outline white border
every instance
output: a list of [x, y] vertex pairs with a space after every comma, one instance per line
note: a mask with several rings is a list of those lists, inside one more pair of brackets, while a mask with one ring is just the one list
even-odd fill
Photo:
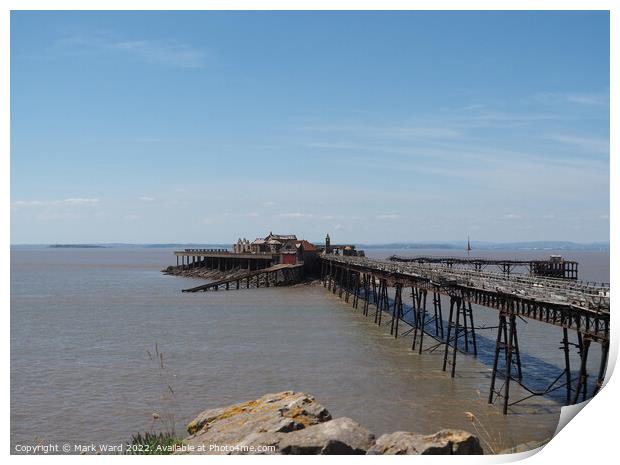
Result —
[[[4, 381], [1, 386], [3, 398], [3, 437], [5, 441], [4, 455], [10, 452], [10, 401], [9, 395], [10, 333], [9, 316], [10, 294], [9, 276], [10, 268], [10, 156], [10, 117], [9, 113], [10, 83], [10, 10], [46, 10], [50, 9], [71, 10], [196, 10], [200, 9], [221, 10], [280, 10], [308, 10], [312, 9], [335, 10], [361, 9], [366, 10], [482, 10], [486, 9], [505, 10], [610, 10], [611, 34], [610, 78], [611, 120], [610, 160], [611, 178], [610, 190], [611, 194], [611, 238], [618, 232], [617, 207], [618, 189], [614, 182], [618, 180], [618, 164], [615, 157], [618, 147], [616, 134], [620, 134], [618, 119], [618, 84], [620, 77], [618, 71], [620, 17], [618, 3], [611, 1], [553, 1], [547, 0], [499, 1], [425, 1], [411, 2], [388, 0], [379, 2], [363, 1], [284, 1], [214, 0], [206, 2], [180, 0], [175, 2], [163, 0], [117, 0], [81, 2], [74, 0], [54, 1], [18, 1], [10, 0], [3, 3], [0, 33], [1, 76], [2, 82], [0, 97], [2, 106], [2, 167], [0, 177], [3, 199], [1, 208], [4, 221], [2, 231], [2, 305], [4, 321]], [[439, 463], [497, 463], [510, 462], [530, 456], [528, 463], [537, 464], [558, 463], [604, 463], [616, 454], [618, 399], [620, 392], [616, 375], [604, 388], [575, 419], [568, 424], [549, 444], [536, 454], [519, 454], [507, 456], [469, 457], [452, 458], [420, 456], [410, 460]], [[61, 463], [94, 459], [77, 456], [66, 457], [10, 456], [11, 461], [29, 463], [42, 460]], [[291, 460], [284, 457], [253, 457], [208, 457], [209, 462], [252, 460], [263, 463], [274, 460]], [[615, 283], [618, 270], [618, 252], [613, 241], [611, 247], [611, 283]], [[168, 457], [147, 458], [143, 457], [102, 457], [95, 460], [113, 461], [122, 460], [172, 460]], [[612, 330], [609, 376], [618, 353], [618, 340]], [[400, 460], [394, 457], [370, 456], [364, 460], [377, 461]], [[315, 459], [309, 456], [295, 457], [295, 462], [306, 462]], [[336, 461], [341, 459], [324, 457], [320, 460]], [[616, 318], [612, 317], [612, 328], [616, 327]], [[202, 462], [206, 459], [202, 457], [197, 459]]]

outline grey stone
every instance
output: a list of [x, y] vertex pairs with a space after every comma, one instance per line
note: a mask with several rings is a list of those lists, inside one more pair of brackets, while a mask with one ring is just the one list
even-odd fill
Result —
[[319, 454], [323, 455], [346, 454], [364, 454], [374, 444], [375, 436], [352, 419], [343, 417], [283, 435], [279, 445], [280, 454]]
[[446, 429], [438, 432], [432, 435], [424, 435], [408, 432], [397, 432], [385, 434], [378, 438], [373, 447], [368, 450], [368, 454], [404, 454], [427, 455], [479, 455], [484, 453], [477, 438], [468, 432], [460, 430], [450, 430]]
[[[206, 410], [188, 424], [187, 429], [190, 435], [184, 442], [192, 447], [202, 445], [208, 450], [214, 444], [221, 446], [236, 446], [244, 441], [253, 434], [264, 433], [283, 433], [299, 430], [331, 419], [331, 414], [311, 396], [303, 393], [297, 393], [289, 391], [268, 394], [256, 400], [236, 404], [228, 407]], [[218, 451], [204, 453], [230, 453]], [[253, 440], [258, 441], [256, 435]]]
[[258, 399], [226, 407], [205, 410], [186, 426], [190, 436], [184, 440], [186, 448], [183, 453], [220, 454], [451, 454], [483, 454], [478, 438], [462, 430], [443, 430], [431, 435], [422, 435], [409, 432], [397, 432], [383, 435], [376, 442], [373, 434], [350, 418], [332, 419], [330, 413], [310, 395], [288, 391], [268, 394]]

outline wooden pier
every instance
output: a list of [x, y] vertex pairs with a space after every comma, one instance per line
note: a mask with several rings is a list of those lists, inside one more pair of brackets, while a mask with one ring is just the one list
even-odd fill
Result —
[[[459, 269], [422, 263], [382, 260], [324, 254], [321, 258], [321, 279], [324, 286], [357, 309], [362, 301], [362, 314], [369, 317], [370, 307], [374, 307], [374, 322], [380, 326], [385, 313], [389, 319], [390, 334], [399, 337], [399, 326], [406, 325], [410, 328], [400, 336], [412, 334], [412, 350], [432, 351], [443, 345], [443, 371], [450, 365], [452, 378], [456, 374], [457, 353], [470, 353], [477, 355], [476, 328], [474, 324], [474, 304], [497, 310], [498, 322], [489, 398], [489, 404], [499, 398], [503, 398], [503, 414], [507, 413], [509, 407], [533, 396], [544, 395], [562, 388], [566, 389], [566, 403], [571, 404], [587, 398], [587, 360], [592, 343], [598, 343], [601, 351], [601, 360], [593, 396], [603, 384], [609, 350], [610, 289], [608, 285], [545, 277], [515, 276], [478, 270]], [[524, 385], [517, 329], [517, 319], [530, 319], [563, 328], [562, 347], [565, 357], [565, 369], [544, 391], [535, 391]], [[577, 347], [581, 362], [577, 379], [572, 379], [569, 352], [572, 345]], [[515, 381], [531, 394], [522, 399], [510, 400], [510, 383]], [[447, 330], [444, 338], [441, 295], [448, 297], [450, 302]], [[410, 311], [404, 313], [403, 294], [407, 288], [411, 289], [412, 305]], [[576, 331], [577, 344], [569, 343], [568, 330]], [[424, 335], [433, 340], [432, 345], [423, 350]], [[496, 389], [498, 376], [504, 376], [503, 389]], [[389, 299], [388, 288], [393, 288], [394, 299]], [[433, 302], [432, 314], [427, 307], [427, 302]], [[504, 368], [503, 375], [498, 368], [501, 360]]]
[[276, 264], [279, 262], [279, 254], [275, 253], [233, 253], [225, 249], [187, 249], [180, 251], [174, 251], [177, 263], [177, 269], [184, 271], [202, 267], [224, 271], [230, 270], [236, 268], [244, 268], [250, 271], [264, 269]]
[[243, 288], [247, 289], [265, 287], [286, 285], [300, 282], [302, 278], [302, 271], [303, 265], [278, 264], [270, 267], [248, 272], [240, 276], [235, 276], [231, 278], [225, 278], [192, 288], [182, 290], [182, 292], [196, 292], [217, 291], [221, 289], [228, 290], [234, 289], [238, 290]]
[[388, 259], [395, 262], [412, 263], [420, 265], [427, 265], [431, 267], [443, 266], [452, 269], [468, 269], [480, 271], [489, 269], [492, 271], [499, 271], [506, 276], [514, 274], [526, 274], [533, 276], [560, 278], [578, 280], [578, 262], [564, 259], [560, 256], [556, 256], [552, 255], [548, 260], [513, 260], [466, 257], [444, 257], [428, 256], [404, 257], [393, 255]]
[[[214, 281], [182, 291], [199, 292], [281, 286], [300, 282], [304, 276], [320, 276], [323, 286], [357, 309], [361, 305], [363, 315], [373, 317], [374, 323], [381, 325], [388, 323], [390, 334], [395, 337], [412, 336], [411, 348], [420, 354], [443, 350], [442, 369], [456, 376], [458, 354], [478, 355], [475, 320], [476, 306], [497, 310], [498, 320], [497, 329], [488, 401], [493, 403], [502, 398], [504, 415], [508, 408], [531, 397], [549, 394], [560, 389], [566, 392], [565, 404], [572, 404], [588, 398], [588, 356], [594, 343], [600, 347], [601, 359], [592, 396], [602, 387], [609, 353], [610, 287], [605, 283], [586, 283], [577, 280], [578, 263], [553, 256], [548, 260], [508, 260], [450, 257], [391, 257], [387, 260], [368, 259], [352, 246], [332, 247], [327, 236], [325, 247], [318, 249], [322, 253], [296, 254], [303, 259], [285, 263], [295, 252], [285, 247], [277, 254], [264, 251], [233, 252], [223, 249], [187, 249], [175, 252], [177, 266], [167, 267], [166, 273], [209, 278]], [[533, 390], [524, 384], [518, 335], [518, 321], [527, 319], [562, 328], [561, 349], [564, 353], [565, 368], [544, 390]], [[574, 379], [570, 364], [571, 347], [577, 347], [580, 363], [578, 374]], [[517, 400], [511, 398], [510, 385], [516, 382], [530, 394]], [[448, 317], [445, 323], [442, 296], [449, 299]], [[404, 304], [410, 288], [411, 305]], [[576, 334], [576, 342], [571, 342], [569, 331]], [[503, 378], [503, 386], [497, 387], [499, 378]]]

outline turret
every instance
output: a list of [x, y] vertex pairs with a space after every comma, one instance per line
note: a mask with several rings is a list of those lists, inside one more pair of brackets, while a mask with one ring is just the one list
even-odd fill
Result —
[[330, 241], [330, 237], [329, 234], [327, 234], [325, 240], [325, 253], [327, 254], [331, 253]]

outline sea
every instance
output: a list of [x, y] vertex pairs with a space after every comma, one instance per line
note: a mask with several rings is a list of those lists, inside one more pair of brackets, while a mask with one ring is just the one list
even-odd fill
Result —
[[[294, 390], [311, 394], [336, 417], [350, 417], [377, 435], [394, 431], [412, 431], [427, 434], [446, 428], [466, 429], [478, 435], [486, 452], [496, 452], [528, 441], [545, 441], [553, 435], [566, 394], [565, 387], [511, 405], [508, 415], [503, 415], [500, 401], [488, 402], [498, 312], [476, 306], [474, 310], [479, 356], [458, 354], [455, 379], [442, 370], [443, 347], [420, 354], [411, 350], [411, 335], [394, 339], [387, 326], [375, 326], [372, 312], [367, 318], [318, 284], [221, 292], [181, 293], [182, 289], [201, 284], [202, 280], [166, 275], [160, 270], [176, 263], [172, 249], [131, 247], [91, 248], [21, 247], [11, 249], [11, 369], [11, 451], [16, 454], [25, 444], [115, 445], [127, 443], [136, 432], [169, 431], [184, 437], [186, 424], [203, 410], [254, 399], [271, 392]], [[525, 385], [534, 392], [545, 391], [564, 368], [562, 329], [532, 321], [517, 321]], [[609, 282], [609, 251], [483, 250], [471, 252], [479, 257], [532, 259], [557, 254], [578, 261], [581, 280]], [[373, 257], [465, 254], [454, 250], [400, 250], [372, 249], [366, 255]], [[596, 377], [599, 348], [593, 343], [590, 360], [590, 380]], [[530, 396], [528, 390], [512, 382], [511, 401]], [[572, 369], [577, 372], [579, 360], [574, 347], [571, 356]], [[426, 336], [425, 347], [430, 348], [434, 341]], [[447, 317], [448, 302], [444, 302], [444, 321]]]

